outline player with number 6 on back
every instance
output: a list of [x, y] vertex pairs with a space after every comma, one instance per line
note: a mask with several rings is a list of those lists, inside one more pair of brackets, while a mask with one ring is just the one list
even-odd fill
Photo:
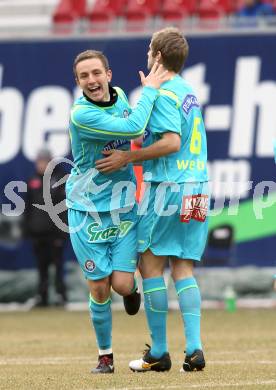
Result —
[[208, 189], [206, 133], [199, 104], [192, 87], [179, 75], [188, 55], [188, 43], [177, 28], [167, 28], [153, 34], [148, 53], [148, 68], [150, 69], [157, 60], [168, 71], [170, 79], [162, 84], [144, 135], [143, 149], [133, 151], [113, 151], [103, 152], [106, 158], [96, 161], [96, 167], [103, 173], [110, 173], [128, 163], [144, 161], [144, 181], [146, 187], [140, 210], [143, 210], [138, 226], [138, 249], [141, 254], [139, 267], [143, 280], [145, 310], [152, 341], [152, 345], [145, 352], [142, 358], [129, 362], [129, 368], [134, 371], [168, 371], [171, 367], [171, 361], [168, 349], [166, 333], [166, 324], [168, 309], [167, 291], [163, 275], [167, 260], [170, 260], [171, 273], [179, 300], [179, 307], [183, 318], [186, 343], [186, 354], [181, 371], [201, 371], [205, 366], [200, 332], [201, 304], [200, 292], [193, 274], [194, 261], [200, 261], [206, 242], [207, 234]]

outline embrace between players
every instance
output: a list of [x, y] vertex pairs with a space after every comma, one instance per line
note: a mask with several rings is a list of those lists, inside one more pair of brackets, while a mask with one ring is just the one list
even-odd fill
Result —
[[[153, 34], [148, 51], [148, 76], [139, 71], [143, 90], [136, 108], [132, 110], [124, 93], [120, 88], [110, 86], [112, 75], [106, 58], [101, 52], [90, 50], [80, 53], [75, 59], [73, 68], [76, 81], [84, 95], [76, 100], [72, 108], [70, 124], [70, 135], [74, 165], [66, 185], [66, 192], [71, 242], [81, 268], [88, 283], [90, 293], [89, 308], [99, 350], [98, 363], [91, 373], [114, 373], [112, 337], [111, 288], [123, 297], [126, 312], [132, 316], [138, 312], [141, 299], [134, 273], [138, 265], [143, 281], [144, 305], [152, 343], [141, 359], [130, 361], [129, 366], [132, 371], [168, 371], [171, 367], [171, 359], [168, 351], [166, 326], [168, 309], [167, 291], [163, 276], [168, 258], [182, 314], [186, 344], [182, 371], [199, 371], [205, 367], [200, 334], [201, 299], [199, 289], [193, 274], [193, 261], [200, 261], [205, 246], [207, 235], [208, 188], [206, 134], [199, 104], [192, 88], [179, 74], [188, 55], [188, 43], [177, 28], [167, 28]], [[138, 213], [134, 195], [131, 191], [134, 187], [135, 180], [132, 164], [144, 161], [144, 194]], [[130, 152], [130, 140], [143, 138], [143, 148]]]

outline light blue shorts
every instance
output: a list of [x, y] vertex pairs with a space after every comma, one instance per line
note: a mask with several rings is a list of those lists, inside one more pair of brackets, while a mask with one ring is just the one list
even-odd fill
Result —
[[172, 256], [183, 259], [200, 260], [206, 244], [208, 229], [207, 215], [209, 207], [209, 202], [208, 183], [162, 183], [151, 183], [149, 198], [145, 192], [142, 202], [139, 206], [139, 214], [144, 214], [139, 217], [138, 226], [138, 251], [142, 253], [149, 249], [156, 255], [163, 256]]
[[113, 223], [110, 213], [106, 212], [99, 213], [102, 224], [101, 227], [90, 214], [80, 211], [72, 209], [68, 209], [68, 220], [70, 229], [82, 226], [80, 230], [74, 233], [70, 233], [71, 242], [77, 259], [86, 278], [92, 280], [99, 280], [111, 275], [113, 271], [135, 272], [137, 261], [137, 217], [136, 208], [129, 212], [120, 214], [120, 223]]

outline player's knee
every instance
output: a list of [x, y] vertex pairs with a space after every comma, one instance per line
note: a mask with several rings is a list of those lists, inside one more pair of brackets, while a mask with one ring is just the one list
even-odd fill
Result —
[[162, 267], [158, 268], [154, 268], [154, 266], [149, 265], [144, 263], [140, 263], [138, 268], [143, 279], [153, 278], [162, 276], [164, 271]]
[[101, 303], [105, 302], [108, 298], [110, 295], [110, 286], [108, 282], [104, 280], [100, 280], [102, 281], [90, 281], [88, 282], [90, 293], [92, 297], [96, 302]]
[[133, 273], [129, 272], [114, 271], [112, 275], [111, 283], [113, 290], [122, 296], [126, 296], [130, 294], [132, 291], [134, 287], [135, 282], [134, 281], [134, 277]]
[[101, 303], [105, 302], [108, 298], [109, 294], [108, 295], [104, 289], [96, 289], [93, 291], [93, 295], [91, 294], [93, 298], [96, 302]]
[[191, 277], [193, 277], [193, 270], [194, 266], [192, 260], [184, 259], [178, 259], [174, 258], [171, 262], [171, 275], [174, 281], [179, 279], [183, 279]]
[[130, 294], [133, 289], [134, 283], [134, 281], [132, 280], [127, 281], [123, 280], [122, 281], [116, 280], [112, 285], [113, 290], [122, 296], [126, 296]]

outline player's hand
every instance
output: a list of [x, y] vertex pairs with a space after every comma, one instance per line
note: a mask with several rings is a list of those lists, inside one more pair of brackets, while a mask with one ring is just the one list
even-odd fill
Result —
[[143, 143], [144, 137], [144, 133], [143, 135], [139, 137], [132, 140], [133, 145], [135, 145], [137, 147], [141, 147]]
[[102, 151], [103, 155], [107, 156], [106, 157], [102, 159], [96, 161], [95, 165], [96, 169], [102, 173], [111, 173], [118, 170], [128, 164], [128, 152], [126, 151], [114, 150], [111, 150], [107, 151]]
[[169, 76], [168, 70], [165, 69], [162, 64], [157, 64], [159, 63], [155, 62], [149, 74], [146, 77], [142, 71], [139, 71], [140, 79], [141, 77], [141, 82], [142, 86], [149, 86], [154, 88], [159, 89], [162, 83], [169, 80], [171, 76]]

